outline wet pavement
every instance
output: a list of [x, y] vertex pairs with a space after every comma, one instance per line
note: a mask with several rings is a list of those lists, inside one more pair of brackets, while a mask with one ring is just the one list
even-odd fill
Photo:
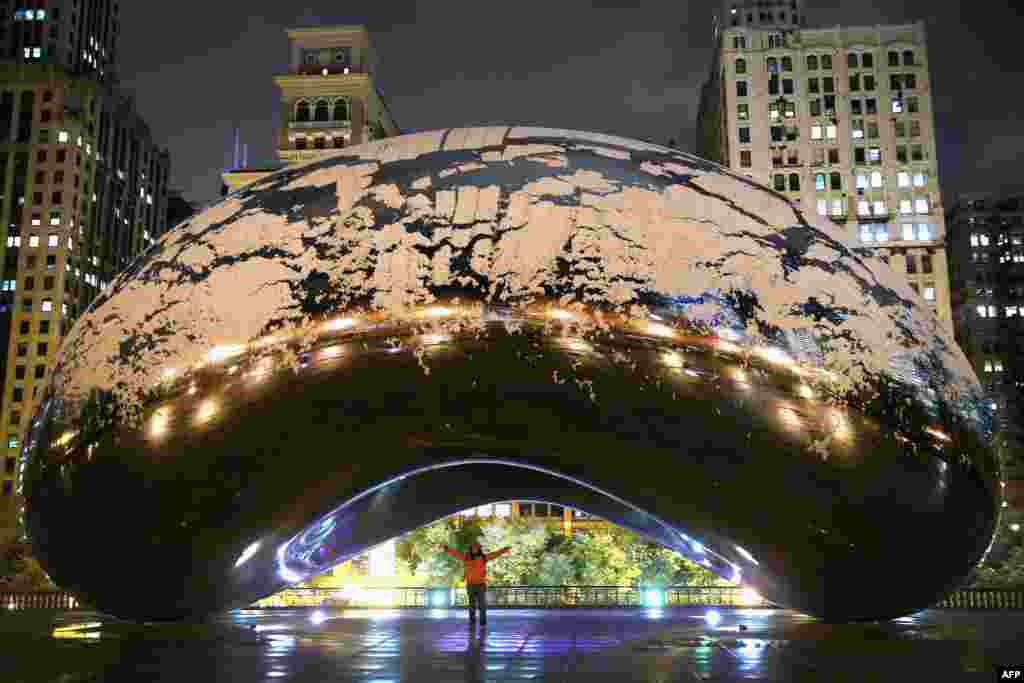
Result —
[[720, 609], [720, 622], [703, 609], [663, 610], [492, 610], [487, 628], [471, 627], [463, 610], [249, 610], [230, 613], [203, 624], [127, 624], [92, 613], [13, 612], [0, 615], [0, 679], [6, 682], [153, 681], [200, 683], [227, 681], [358, 681], [364, 683], [521, 681], [603, 682], [736, 681], [991, 681], [997, 665], [1024, 665], [1024, 612], [927, 611], [897, 621], [852, 625], [830, 625], [784, 610]]

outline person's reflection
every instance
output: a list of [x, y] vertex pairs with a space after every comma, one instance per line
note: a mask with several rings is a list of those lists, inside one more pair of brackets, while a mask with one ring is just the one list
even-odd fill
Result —
[[468, 635], [464, 669], [466, 683], [484, 683], [486, 670], [486, 641], [487, 631], [481, 630], [478, 635], [476, 628], [471, 623]]

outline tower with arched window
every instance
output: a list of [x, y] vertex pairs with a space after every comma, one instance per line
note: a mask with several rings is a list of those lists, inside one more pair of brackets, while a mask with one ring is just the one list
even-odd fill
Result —
[[281, 127], [277, 137], [277, 153], [280, 160], [287, 163], [313, 158], [332, 150], [398, 134], [399, 130], [385, 103], [376, 75], [377, 59], [365, 27], [358, 24], [291, 29], [287, 31], [290, 52], [289, 73], [274, 78], [281, 95]]

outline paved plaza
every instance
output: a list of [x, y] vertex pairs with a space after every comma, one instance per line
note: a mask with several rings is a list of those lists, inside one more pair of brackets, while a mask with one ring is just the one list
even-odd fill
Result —
[[896, 621], [872, 624], [830, 626], [790, 611], [721, 609], [719, 622], [695, 608], [664, 610], [492, 610], [487, 628], [471, 628], [463, 610], [254, 610], [235, 612], [203, 624], [127, 624], [91, 613], [14, 612], [0, 616], [4, 682], [154, 681], [197, 683], [228, 681], [358, 681], [363, 683], [520, 681], [655, 682], [684, 681], [990, 681], [996, 665], [1024, 664], [1024, 613], [928, 611]]

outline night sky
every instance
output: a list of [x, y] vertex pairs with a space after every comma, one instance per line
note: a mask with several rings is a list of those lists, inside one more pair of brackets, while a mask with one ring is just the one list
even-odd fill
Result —
[[[244, 3], [179, 0], [172, 3], [122, 2], [121, 76], [160, 145], [171, 151], [173, 183], [195, 202], [217, 198], [234, 125], [240, 125], [251, 165], [273, 161], [273, 137], [277, 124], [278, 95], [271, 78], [287, 69], [286, 27], [344, 23], [366, 23], [380, 57], [380, 85], [403, 132], [459, 126], [511, 123], [597, 131], [660, 142], [676, 137], [682, 149], [692, 150], [700, 86], [707, 76], [712, 52], [712, 16], [717, 0], [663, 0], [623, 2], [592, 0], [521, 0], [513, 3], [398, 0], [362, 4], [366, 10], [357, 15], [337, 1], [306, 0], [304, 12], [289, 2], [253, 0]], [[939, 166], [947, 206], [956, 193], [1009, 191], [1024, 188], [1024, 174], [1017, 158], [1024, 157], [1024, 84], [1018, 10], [993, 2], [956, 2], [872, 0], [805, 0], [809, 25], [899, 23], [926, 19], [939, 143]]]

